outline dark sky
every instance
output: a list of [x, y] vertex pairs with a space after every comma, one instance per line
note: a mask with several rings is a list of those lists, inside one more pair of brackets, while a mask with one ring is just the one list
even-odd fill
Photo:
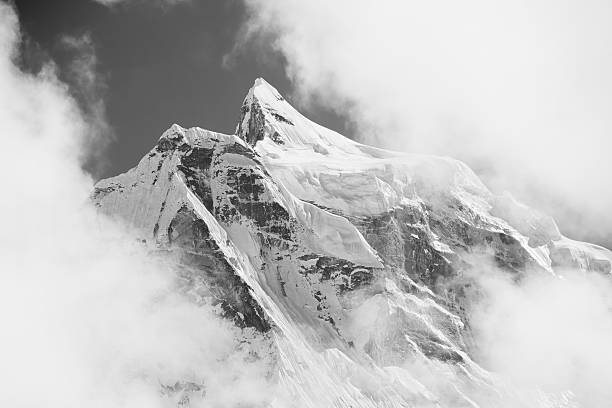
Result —
[[[284, 73], [282, 56], [246, 48], [230, 66], [223, 65], [223, 57], [232, 50], [246, 13], [241, 1], [217, 0], [190, 2], [171, 7], [162, 7], [151, 1], [133, 1], [121, 6], [110, 8], [88, 0], [18, 0], [16, 4], [24, 37], [24, 67], [35, 72], [41, 61], [50, 58], [57, 64], [65, 82], [72, 83], [67, 68], [75, 57], [74, 53], [67, 53], [62, 43], [63, 36], [81, 36], [89, 32], [98, 60], [97, 74], [106, 82], [105, 98], [108, 120], [115, 133], [115, 140], [103, 155], [106, 166], [100, 169], [96, 166], [95, 177], [107, 177], [129, 169], [152, 147], [162, 132], [174, 122], [186, 127], [197, 126], [226, 133], [233, 133], [237, 121], [242, 100], [256, 77], [263, 76], [291, 101], [290, 84]], [[303, 111], [306, 115], [326, 126], [342, 130], [344, 121], [332, 114], [320, 111]]]

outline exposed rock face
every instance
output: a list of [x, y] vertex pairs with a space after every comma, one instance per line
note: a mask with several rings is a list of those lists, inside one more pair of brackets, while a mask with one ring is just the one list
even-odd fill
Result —
[[[203, 301], [218, 306], [221, 315], [233, 320], [245, 332], [245, 341], [267, 345], [253, 354], [268, 361], [289, 399], [271, 398], [271, 406], [321, 407], [494, 406], [506, 392], [470, 358], [472, 347], [468, 316], [471, 299], [478, 294], [478, 287], [468, 273], [473, 264], [484, 258], [518, 279], [525, 273], [555, 273], [567, 267], [610, 273], [611, 253], [603, 248], [568, 240], [560, 234], [553, 220], [528, 209], [510, 198], [493, 196], [465, 164], [446, 158], [400, 154], [358, 144], [303, 117], [261, 78], [247, 94], [235, 135], [225, 135], [196, 128], [184, 129], [175, 124], [165, 132], [151, 152], [131, 171], [98, 183], [92, 197], [102, 212], [121, 218], [134, 227], [152, 251], [165, 252], [174, 259], [185, 287]], [[449, 379], [442, 389], [432, 389], [406, 367], [414, 364]]]

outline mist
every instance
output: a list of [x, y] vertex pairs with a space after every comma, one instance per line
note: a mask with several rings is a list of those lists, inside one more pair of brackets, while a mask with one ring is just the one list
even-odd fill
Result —
[[612, 375], [612, 352], [608, 346], [612, 341], [612, 283], [609, 276], [566, 269], [561, 276], [538, 273], [529, 274], [518, 282], [507, 274], [495, 268], [492, 264], [487, 266], [482, 264], [471, 273], [482, 289], [482, 297], [471, 310], [470, 319], [476, 345], [476, 357], [483, 366], [494, 372], [502, 375], [519, 389], [527, 390], [539, 389], [545, 392], [558, 395], [570, 395], [582, 407], [602, 407], [608, 405], [612, 397], [610, 382]]
[[[99, 98], [90, 99], [97, 106], [95, 110], [83, 111], [74, 100], [65, 84], [59, 81], [55, 66], [49, 61], [38, 74], [23, 73], [16, 65], [20, 39], [18, 19], [12, 7], [0, 2], [0, 124], [3, 156], [0, 162], [0, 181], [2, 185], [0, 244], [0, 320], [3, 326], [0, 341], [0, 405], [16, 407], [156, 407], [173, 406], [187, 398], [193, 406], [229, 407], [245, 403], [256, 404], [266, 400], [269, 389], [263, 367], [254, 362], [248, 362], [238, 343], [236, 326], [219, 318], [209, 306], [198, 305], [179, 291], [171, 265], [150, 255], [128, 230], [97, 213], [89, 200], [93, 185], [92, 177], [82, 170], [83, 162], [92, 156], [92, 147], [104, 145], [91, 139], [105, 137], [104, 111]], [[77, 62], [74, 67], [90, 84], [95, 83], [90, 56]], [[177, 384], [190, 384], [193, 391], [189, 396], [180, 389], [171, 388]]]
[[354, 134], [347, 135], [369, 144], [408, 152], [446, 155], [466, 161], [497, 193], [507, 190], [520, 199], [556, 217], [564, 232], [572, 237], [611, 244], [612, 218], [608, 210], [612, 202], [612, 189], [609, 182], [612, 121], [612, 34], [611, 30], [612, 3], [602, 0], [554, 2], [545, 0], [510, 2], [465, 1], [395, 2], [342, 1], [244, 0], [250, 12], [237, 48], [253, 47], [281, 53], [287, 61], [286, 71], [295, 89], [295, 98], [302, 104], [332, 109], [345, 116]]

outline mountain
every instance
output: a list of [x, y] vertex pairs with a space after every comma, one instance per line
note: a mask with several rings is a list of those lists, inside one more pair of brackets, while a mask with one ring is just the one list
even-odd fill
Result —
[[[281, 391], [270, 397], [270, 407], [541, 407], [572, 406], [568, 395], [550, 395], [537, 391], [524, 395], [479, 366], [470, 326], [470, 307], [481, 294], [474, 271], [486, 265], [519, 280], [526, 274], [561, 274], [567, 268], [611, 274], [612, 254], [607, 249], [565, 238], [551, 218], [519, 203], [508, 195], [494, 195], [465, 164], [451, 158], [399, 153], [360, 144], [305, 118], [263, 79], [257, 79], [244, 100], [234, 136], [175, 125], [163, 133], [155, 147], [133, 169], [97, 183], [92, 199], [101, 211], [130, 225], [150, 250], [173, 260], [185, 291], [196, 300], [216, 307], [220, 315], [235, 322], [248, 353], [268, 366], [270, 379]], [[179, 403], [185, 405], [200, 387], [185, 381], [165, 388], [180, 396]]]

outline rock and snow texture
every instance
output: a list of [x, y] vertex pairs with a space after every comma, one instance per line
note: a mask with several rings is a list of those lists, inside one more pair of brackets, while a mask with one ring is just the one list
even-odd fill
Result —
[[[269, 399], [272, 407], [444, 407], [527, 406], [471, 359], [471, 339], [466, 314], [474, 284], [465, 273], [477, 259], [487, 259], [510, 274], [535, 273], [557, 274], [566, 267], [610, 273], [612, 256], [607, 249], [563, 238], [552, 219], [529, 209], [508, 196], [494, 196], [465, 164], [448, 158], [397, 153], [362, 145], [308, 120], [262, 79], [257, 80], [244, 101], [235, 135], [227, 135], [196, 128], [186, 129], [174, 124], [135, 168], [97, 184], [92, 198], [102, 211], [130, 224], [152, 251], [166, 253], [176, 264], [187, 290], [200, 301], [216, 305], [221, 315], [236, 322], [254, 356], [270, 366], [270, 378], [279, 385], [279, 393]], [[535, 395], [541, 406], [560, 406], [551, 396]]]

